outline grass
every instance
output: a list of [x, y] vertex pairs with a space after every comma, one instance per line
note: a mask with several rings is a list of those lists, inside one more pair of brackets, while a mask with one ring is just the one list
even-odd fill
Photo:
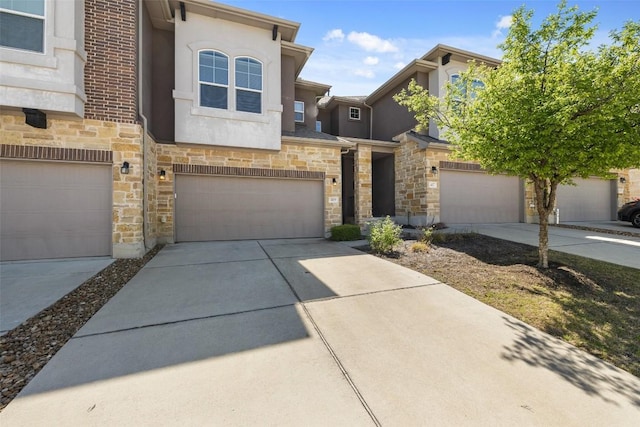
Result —
[[640, 377], [640, 270], [553, 251], [550, 252], [550, 268], [546, 270], [536, 268], [537, 248], [483, 236], [470, 234], [443, 239], [428, 252], [414, 253], [407, 249], [394, 261], [433, 277], [477, 299], [552, 335], [556, 336], [592, 354]]

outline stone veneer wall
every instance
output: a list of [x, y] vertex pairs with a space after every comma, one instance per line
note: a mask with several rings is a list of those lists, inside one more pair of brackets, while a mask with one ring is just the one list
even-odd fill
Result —
[[354, 166], [355, 174], [354, 178], [355, 184], [354, 194], [355, 212], [355, 222], [362, 227], [372, 216], [372, 153], [371, 146], [362, 144], [358, 144], [357, 150], [354, 154]]
[[[157, 207], [158, 239], [159, 243], [172, 243], [174, 239], [174, 190], [175, 178], [172, 165], [195, 165], [302, 171], [325, 172], [325, 232], [328, 232], [331, 227], [342, 223], [341, 189], [341, 160], [339, 147], [282, 142], [281, 150], [277, 152], [187, 145], [157, 144], [157, 169], [166, 171], [167, 179], [163, 181], [157, 181], [158, 190]], [[337, 185], [333, 185], [333, 178], [337, 179]], [[332, 198], [338, 201], [332, 203]]]
[[[142, 157], [141, 146], [142, 130], [139, 125], [93, 120], [63, 120], [51, 119], [47, 120], [47, 129], [38, 129], [25, 124], [24, 115], [8, 115], [0, 115], [0, 134], [2, 138], [0, 143], [8, 145], [69, 148], [78, 149], [111, 151], [113, 160], [113, 232], [112, 236], [113, 250], [112, 254], [116, 258], [138, 257], [144, 255], [142, 199], [143, 194], [142, 171]], [[125, 160], [130, 163], [130, 172], [127, 176], [120, 173], [120, 167]]]
[[150, 249], [156, 246], [158, 234], [157, 208], [158, 182], [159, 179], [157, 161], [157, 143], [149, 134], [145, 134], [145, 148], [146, 170], [144, 176], [144, 181], [145, 189], [144, 196], [146, 201], [145, 220], [145, 230], [144, 228], [146, 249]]
[[[421, 149], [416, 141], [403, 141], [395, 151], [395, 162], [396, 178], [395, 189], [396, 211], [396, 221], [402, 223], [409, 223], [413, 225], [426, 225], [430, 223], [440, 221], [440, 175], [432, 173], [432, 165], [440, 170], [440, 162], [449, 160], [450, 151], [446, 149]], [[435, 183], [435, 187], [429, 187], [429, 183]]]

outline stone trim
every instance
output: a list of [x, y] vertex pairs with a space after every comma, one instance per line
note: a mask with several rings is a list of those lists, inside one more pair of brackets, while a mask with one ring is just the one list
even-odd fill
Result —
[[325, 172], [294, 170], [267, 169], [223, 166], [196, 165], [189, 164], [173, 164], [173, 173], [211, 175], [254, 177], [287, 178], [303, 179], [325, 180]]
[[479, 164], [469, 163], [456, 162], [446, 161], [440, 161], [439, 164], [440, 169], [450, 170], [473, 171], [484, 171]]
[[47, 160], [68, 161], [113, 164], [113, 152], [105, 150], [64, 148], [60, 147], [30, 146], [24, 146], [4, 144], [0, 144], [0, 158], [29, 159]]

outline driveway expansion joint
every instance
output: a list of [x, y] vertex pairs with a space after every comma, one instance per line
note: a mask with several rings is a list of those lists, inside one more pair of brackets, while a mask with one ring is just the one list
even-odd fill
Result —
[[123, 332], [145, 329], [154, 327], [185, 323], [189, 322], [219, 318], [228, 317], [245, 314], [289, 307], [295, 306], [297, 303], [285, 304], [267, 307], [253, 309], [205, 316], [195, 317], [166, 322], [157, 323], [113, 330], [109, 331], [99, 332], [80, 335], [74, 335], [70, 340], [80, 339], [90, 337], [113, 334]]
[[269, 258], [257, 258], [255, 259], [228, 260], [220, 261], [196, 262], [192, 263], [188, 263], [173, 265], [166, 265], [150, 266], [147, 268], [152, 269], [169, 268], [193, 266], [204, 265], [225, 264], [246, 262], [263, 261], [267, 260]]

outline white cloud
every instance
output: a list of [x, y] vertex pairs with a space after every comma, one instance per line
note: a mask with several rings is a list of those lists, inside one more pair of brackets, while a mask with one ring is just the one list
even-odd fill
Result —
[[394, 64], [393, 68], [399, 70], [405, 67], [406, 64], [403, 62], [398, 62]]
[[492, 37], [495, 38], [502, 36], [502, 30], [509, 29], [513, 22], [513, 16], [511, 15], [507, 15], [505, 16], [500, 16], [500, 18], [497, 23], [496, 21], [495, 27], [496, 27], [494, 31], [492, 33]]
[[373, 71], [372, 70], [364, 69], [357, 69], [353, 71], [354, 75], [371, 79], [375, 78], [375, 75]]
[[369, 56], [364, 59], [363, 63], [370, 66], [377, 65], [379, 62], [379, 58], [377, 57]]
[[344, 32], [340, 29], [333, 29], [329, 31], [328, 31], [324, 37], [323, 36], [323, 41], [329, 41], [336, 40], [341, 42], [344, 40], [345, 36]]
[[364, 32], [359, 32], [351, 31], [347, 37], [347, 40], [368, 52], [377, 52], [381, 53], [394, 52], [398, 51], [398, 47], [388, 40], [384, 40], [377, 36]]

